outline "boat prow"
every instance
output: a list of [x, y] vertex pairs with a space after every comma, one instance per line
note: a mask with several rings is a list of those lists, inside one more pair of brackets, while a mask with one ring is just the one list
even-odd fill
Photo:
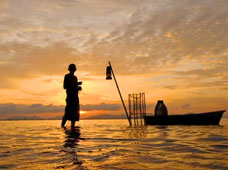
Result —
[[216, 111], [203, 113], [189, 114], [176, 115], [162, 116], [146, 116], [144, 117], [145, 125], [219, 125], [219, 123], [222, 117], [224, 112], [226, 112], [226, 110], [219, 110], [221, 111]]

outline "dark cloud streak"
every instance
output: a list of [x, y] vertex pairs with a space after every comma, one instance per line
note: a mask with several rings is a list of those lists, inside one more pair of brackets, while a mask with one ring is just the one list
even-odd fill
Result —
[[109, 110], [113, 111], [122, 109], [121, 108], [121, 105], [119, 104], [110, 104], [100, 103], [102, 104], [94, 105], [81, 105], [82, 110], [88, 111], [95, 110]]
[[[34, 104], [30, 105], [20, 104], [7, 103], [5, 104], [0, 104], [0, 114], [16, 114], [39, 113], [43, 113], [60, 112], [64, 112], [64, 110], [65, 106], [58, 105], [60, 106], [52, 105]], [[92, 105], [81, 105], [81, 109], [85, 111], [101, 110], [114, 111], [121, 109], [121, 105], [119, 104], [112, 104], [100, 103], [102, 104]]]

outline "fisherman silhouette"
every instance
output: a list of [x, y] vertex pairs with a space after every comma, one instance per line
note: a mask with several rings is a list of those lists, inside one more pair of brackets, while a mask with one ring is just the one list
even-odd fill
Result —
[[80, 117], [80, 109], [78, 93], [82, 88], [81, 87], [82, 82], [78, 82], [78, 80], [76, 76], [74, 74], [77, 69], [75, 64], [70, 64], [68, 68], [69, 72], [69, 73], [65, 75], [64, 79], [63, 88], [66, 89], [66, 93], [67, 97], [66, 98], [66, 102], [65, 113], [62, 119], [62, 121], [61, 126], [64, 127], [65, 125], [67, 120], [70, 120], [71, 122], [71, 129], [74, 130], [76, 121], [79, 121]]

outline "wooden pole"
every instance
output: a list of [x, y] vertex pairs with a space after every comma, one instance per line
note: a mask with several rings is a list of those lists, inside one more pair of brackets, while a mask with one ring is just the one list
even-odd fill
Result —
[[131, 104], [131, 94], [128, 95], [128, 99], [129, 111], [129, 117], [132, 122], [132, 117]]
[[146, 111], [147, 113], [146, 109], [146, 105], [145, 92], [144, 94], [144, 116], [146, 116]]
[[134, 108], [134, 125], [136, 125], [136, 105], [135, 94], [133, 94], [133, 98]]
[[143, 119], [142, 114], [142, 93], [140, 93], [140, 118], [142, 122], [142, 117]]
[[124, 101], [119, 88], [117, 81], [115, 77], [115, 75], [111, 65], [111, 63], [109, 60], [109, 65], [111, 68], [112, 74], [116, 84], [117, 88], [118, 91], [123, 105], [125, 112], [129, 122], [130, 127], [131, 126], [131, 122], [128, 114], [127, 109], [125, 105]]
[[138, 95], [136, 93], [136, 118], [138, 124]]

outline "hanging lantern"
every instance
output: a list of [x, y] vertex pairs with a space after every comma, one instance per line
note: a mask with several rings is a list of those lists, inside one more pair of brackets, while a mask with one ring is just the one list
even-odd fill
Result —
[[106, 71], [106, 80], [112, 80], [112, 79], [111, 68], [112, 70], [111, 66], [107, 66]]

